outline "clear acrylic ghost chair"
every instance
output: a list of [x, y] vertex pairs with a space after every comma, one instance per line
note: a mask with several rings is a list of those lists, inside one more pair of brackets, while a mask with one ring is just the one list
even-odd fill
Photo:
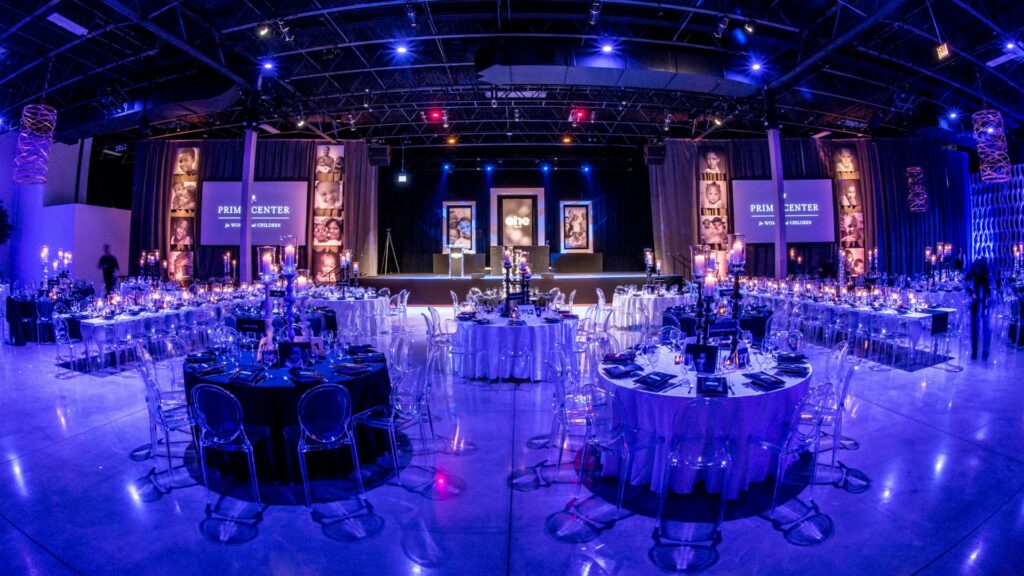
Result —
[[183, 391], [169, 391], [162, 389], [159, 382], [155, 377], [155, 363], [144, 346], [140, 344], [134, 348], [137, 359], [136, 368], [145, 386], [146, 392], [145, 397], [149, 419], [150, 439], [149, 455], [154, 453], [162, 441], [164, 445], [168, 471], [173, 485], [174, 479], [171, 452], [170, 432], [186, 433], [194, 443], [193, 429], [194, 422], [188, 410]]
[[[817, 461], [817, 452], [816, 447], [819, 440], [820, 419], [808, 416], [815, 411], [813, 393], [809, 393], [798, 404], [787, 417], [783, 426], [769, 427], [773, 435], [766, 437], [760, 435], [748, 437], [748, 445], [754, 448], [771, 452], [774, 458], [775, 469], [772, 501], [769, 516], [773, 515], [778, 504], [781, 488], [784, 483], [785, 470], [789, 462], [806, 452], [810, 452], [812, 456], [812, 465], [811, 480], [808, 486], [810, 501], [814, 501], [814, 486], [816, 481]], [[767, 402], [761, 402], [757, 422], [768, 422], [775, 419], [775, 405]]]
[[[721, 424], [723, 411], [722, 401], [711, 398], [698, 398], [690, 401], [676, 412], [672, 421], [672, 435], [666, 447], [664, 460], [660, 464], [662, 469], [657, 520], [657, 526], [654, 533], [655, 546], [649, 551], [649, 557], [654, 564], [666, 572], [697, 572], [713, 565], [719, 557], [716, 547], [721, 540], [720, 526], [724, 518], [728, 475], [732, 465], [731, 447], [722, 427], [716, 430], [715, 423]], [[706, 475], [705, 485], [710, 484], [713, 476], [719, 477], [721, 487], [718, 512], [714, 523], [685, 524], [686, 530], [665, 521], [665, 511], [673, 473], [676, 469], [684, 469], [691, 475]]]
[[297, 409], [299, 426], [301, 432], [297, 446], [301, 474], [305, 493], [307, 509], [313, 511], [313, 503], [305, 456], [307, 452], [333, 450], [347, 446], [350, 452], [359, 493], [361, 498], [365, 496], [365, 491], [355, 438], [353, 434], [352, 403], [348, 390], [337, 384], [330, 383], [317, 386], [306, 391], [300, 398]]
[[248, 460], [252, 492], [258, 508], [261, 512], [263, 507], [260, 497], [254, 454], [253, 443], [263, 439], [268, 439], [269, 428], [243, 425], [243, 409], [236, 397], [226, 390], [211, 384], [198, 384], [191, 391], [192, 404], [195, 420], [200, 429], [199, 444], [199, 458], [208, 502], [207, 512], [211, 512], [214, 506], [211, 495], [205, 453], [209, 448], [225, 451], [244, 452]]
[[357, 424], [388, 431], [392, 460], [397, 481], [401, 485], [401, 471], [397, 443], [397, 433], [414, 425], [419, 425], [421, 441], [425, 443], [427, 438], [422, 425], [426, 414], [425, 407], [427, 401], [426, 390], [429, 369], [418, 367], [408, 372], [399, 380], [393, 382], [388, 404], [374, 407], [352, 416]]
[[[88, 352], [82, 340], [71, 338], [67, 322], [62, 316], [54, 314], [51, 319], [53, 327], [55, 348], [56, 378], [67, 378], [76, 374], [76, 366], [81, 362], [88, 369]], [[64, 370], [62, 364], [68, 363], [68, 369]], [[78, 356], [80, 352], [84, 353], [82, 357]]]

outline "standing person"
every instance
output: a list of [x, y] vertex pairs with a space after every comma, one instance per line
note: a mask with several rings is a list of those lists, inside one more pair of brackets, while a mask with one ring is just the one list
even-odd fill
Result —
[[105, 295], [109, 295], [113, 290], [115, 282], [115, 272], [119, 270], [119, 265], [117, 259], [111, 254], [109, 244], [103, 244], [103, 254], [100, 259], [97, 267], [102, 270], [105, 288]]
[[977, 360], [979, 331], [981, 331], [982, 345], [982, 359], [987, 361], [991, 345], [991, 331], [989, 319], [989, 300], [991, 293], [990, 271], [985, 257], [979, 257], [972, 264], [965, 277], [968, 292], [971, 296], [971, 340], [972, 360]]

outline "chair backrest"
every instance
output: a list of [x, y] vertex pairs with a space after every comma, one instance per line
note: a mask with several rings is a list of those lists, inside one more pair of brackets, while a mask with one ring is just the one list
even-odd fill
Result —
[[243, 432], [243, 411], [241, 405], [235, 396], [223, 388], [210, 384], [199, 384], [193, 388], [191, 393], [193, 410], [198, 424], [202, 430], [206, 438], [215, 443], [224, 444], [231, 442]]
[[401, 298], [400, 301], [403, 308], [407, 307], [408, 301], [410, 295], [410, 291], [403, 289], [400, 293]]
[[392, 383], [391, 398], [391, 406], [393, 410], [404, 415], [414, 415], [419, 413], [425, 393], [427, 371], [419, 367], [415, 367], [400, 378]]
[[673, 415], [671, 448], [678, 458], [688, 466], [694, 468], [706, 468], [722, 466], [724, 460], [729, 458], [729, 445], [726, 427], [715, 428], [715, 422], [721, 422], [723, 403], [712, 398], [697, 398], [688, 402]]
[[398, 309], [400, 305], [401, 294], [397, 294], [389, 297], [388, 305], [389, 309]]
[[577, 290], [575, 289], [570, 292], [568, 299], [568, 308], [571, 310], [573, 306], [574, 298], [576, 294]]
[[453, 304], [453, 308], [457, 311], [459, 307], [459, 300], [457, 295], [453, 290], [449, 290], [450, 296]]
[[595, 289], [598, 301], [598, 306], [603, 308], [606, 304], [605, 294], [601, 288], [597, 288]]
[[70, 342], [70, 331], [66, 319], [59, 315], [53, 314], [52, 319], [55, 341], [59, 343], [65, 343]]
[[659, 330], [658, 339], [661, 344], [677, 344], [683, 340], [684, 336], [682, 332], [679, 328], [672, 326], [664, 326]]
[[433, 322], [433, 328], [435, 334], [439, 333], [442, 325], [441, 317], [437, 309], [433, 307], [428, 307], [428, 311], [430, 315]]
[[315, 441], [323, 443], [330, 443], [345, 439], [350, 435], [351, 429], [352, 402], [348, 390], [338, 384], [328, 383], [317, 386], [306, 391], [300, 398], [297, 409], [299, 423], [304, 433]]
[[389, 345], [388, 352], [388, 365], [389, 373], [395, 374], [400, 372], [403, 373], [409, 371], [412, 366], [412, 342], [410, 336], [406, 333], [398, 333], [392, 339]]
[[845, 340], [834, 345], [830, 351], [826, 359], [825, 370], [825, 378], [828, 383], [835, 384], [838, 382], [840, 372], [849, 349], [849, 342]]

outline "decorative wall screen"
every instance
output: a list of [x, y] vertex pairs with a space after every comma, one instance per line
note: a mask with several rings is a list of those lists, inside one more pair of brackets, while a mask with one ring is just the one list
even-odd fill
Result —
[[1024, 240], [1024, 164], [1018, 164], [1010, 167], [1008, 171], [1008, 181], [999, 183], [983, 182], [980, 174], [971, 174], [972, 238], [972, 257], [985, 256], [993, 267], [1008, 272], [1012, 267], [1012, 255], [1013, 245]]

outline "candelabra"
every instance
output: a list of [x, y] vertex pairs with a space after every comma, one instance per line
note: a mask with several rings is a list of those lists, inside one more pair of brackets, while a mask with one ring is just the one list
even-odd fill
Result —
[[713, 270], [709, 270], [710, 247], [703, 245], [690, 245], [692, 268], [692, 274], [697, 285], [696, 322], [696, 338], [698, 344], [704, 344], [709, 340], [711, 307], [713, 303], [713, 298], [705, 298], [705, 291], [710, 289], [712, 293], [716, 289]]
[[504, 249], [503, 263], [504, 273], [505, 300], [501, 314], [502, 317], [509, 317], [511, 314], [511, 297], [512, 299], [511, 284], [512, 256], [511, 250], [507, 245]]
[[741, 338], [742, 329], [740, 324], [741, 314], [741, 304], [742, 296], [740, 288], [740, 278], [743, 274], [745, 266], [745, 251], [744, 238], [742, 234], [730, 234], [729, 239], [731, 248], [728, 257], [728, 267], [733, 279], [733, 289], [730, 297], [731, 303], [731, 316], [735, 323], [735, 335], [733, 339], [730, 356], [734, 359], [733, 367], [739, 367], [739, 342]]
[[272, 335], [273, 329], [273, 313], [271, 299], [271, 287], [277, 280], [278, 276], [274, 271], [273, 264], [276, 253], [276, 247], [272, 246], [263, 246], [259, 248], [260, 260], [260, 272], [259, 277], [264, 289], [263, 314], [263, 319], [265, 323], [265, 332], [268, 337]]

